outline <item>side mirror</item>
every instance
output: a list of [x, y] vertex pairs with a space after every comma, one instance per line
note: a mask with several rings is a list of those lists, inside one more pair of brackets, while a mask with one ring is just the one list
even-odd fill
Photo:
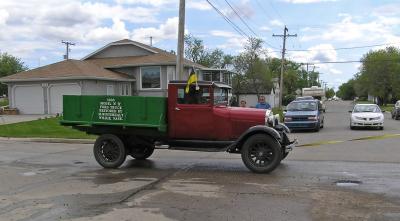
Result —
[[385, 113], [387, 111], [383, 110], [382, 109], [382, 113]]
[[350, 113], [352, 113], [352, 110], [347, 111]]

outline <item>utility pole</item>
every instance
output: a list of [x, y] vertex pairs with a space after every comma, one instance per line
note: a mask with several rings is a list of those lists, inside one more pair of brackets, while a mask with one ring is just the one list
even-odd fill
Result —
[[184, 76], [183, 71], [183, 67], [184, 41], [184, 37], [185, 17], [185, 0], [180, 0], [179, 7], [179, 16], [178, 35], [178, 40], [177, 53], [176, 72], [176, 76], [177, 76], [179, 80], [183, 80]]
[[297, 34], [291, 35], [287, 33], [288, 31], [288, 29], [285, 24], [284, 29], [284, 34], [282, 35], [277, 35], [273, 34], [273, 37], [282, 37], [283, 39], [283, 46], [282, 50], [281, 67], [280, 82], [280, 86], [279, 103], [279, 107], [282, 107], [283, 91], [283, 77], [285, 61], [284, 62], [285, 57], [285, 53], [286, 47], [285, 49], [286, 43], [286, 38], [291, 37], [297, 37]]
[[150, 46], [152, 46], [153, 38], [152, 36], [148, 37], [150, 38]]
[[66, 45], [66, 54], [64, 55], [64, 59], [67, 60], [69, 59], [69, 51], [70, 51], [69, 47], [70, 45], [74, 46], [76, 44], [68, 41], [66, 41], [62, 40], [62, 43]]

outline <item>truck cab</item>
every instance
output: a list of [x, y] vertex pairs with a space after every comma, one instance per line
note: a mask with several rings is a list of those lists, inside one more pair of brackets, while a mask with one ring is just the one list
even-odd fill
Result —
[[173, 81], [169, 83], [168, 98], [168, 132], [169, 138], [176, 139], [228, 141], [234, 140], [238, 138], [249, 128], [256, 125], [265, 125], [266, 110], [251, 108], [229, 107], [228, 95], [231, 88], [227, 85], [215, 82], [200, 82], [188, 86], [188, 90], [185, 91], [187, 85], [185, 81]]

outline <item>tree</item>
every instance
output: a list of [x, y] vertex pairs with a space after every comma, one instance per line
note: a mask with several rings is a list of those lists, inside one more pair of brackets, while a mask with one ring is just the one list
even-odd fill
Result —
[[329, 98], [327, 99], [334, 97], [335, 93], [334, 89], [332, 88], [328, 88], [325, 93], [326, 98]]
[[185, 55], [186, 59], [190, 60], [196, 63], [203, 65], [207, 67], [218, 68], [224, 68], [228, 65], [232, 64], [232, 56], [228, 55], [225, 55], [223, 51], [219, 49], [209, 50], [206, 49], [202, 40], [191, 35], [185, 35]]
[[[378, 99], [379, 104], [385, 104], [390, 101], [392, 97], [400, 97], [400, 90], [398, 86], [400, 82], [400, 50], [394, 47], [387, 47], [387, 48], [369, 52], [363, 56], [359, 76], [357, 76], [357, 92], [362, 92], [376, 96]], [[364, 91], [359, 89], [364, 88]]]
[[[28, 69], [21, 60], [22, 59], [13, 56], [7, 53], [0, 53], [0, 77], [4, 77], [10, 75], [27, 70]], [[8, 94], [7, 86], [3, 84], [0, 84], [0, 95], [7, 94]]]
[[338, 92], [336, 93], [338, 97], [342, 98], [344, 100], [350, 100], [354, 99], [356, 95], [354, 90], [354, 86], [355, 80], [353, 79], [351, 79], [347, 82], [342, 84], [339, 88]]

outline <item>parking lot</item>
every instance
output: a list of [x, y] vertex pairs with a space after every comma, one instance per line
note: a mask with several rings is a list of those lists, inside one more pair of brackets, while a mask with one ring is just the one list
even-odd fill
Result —
[[352, 106], [350, 102], [337, 101], [328, 103], [325, 118], [325, 128], [318, 132], [297, 132], [290, 135], [299, 139], [299, 145], [277, 169], [270, 174], [255, 174], [248, 171], [241, 161], [240, 156], [225, 153], [159, 150], [146, 161], [128, 160], [120, 170], [104, 170], [95, 162], [90, 144], [59, 144], [13, 141], [0, 141], [0, 220], [336, 220], [400, 220], [400, 121], [391, 120], [389, 112], [385, 116], [385, 130], [349, 130], [349, 112]]

